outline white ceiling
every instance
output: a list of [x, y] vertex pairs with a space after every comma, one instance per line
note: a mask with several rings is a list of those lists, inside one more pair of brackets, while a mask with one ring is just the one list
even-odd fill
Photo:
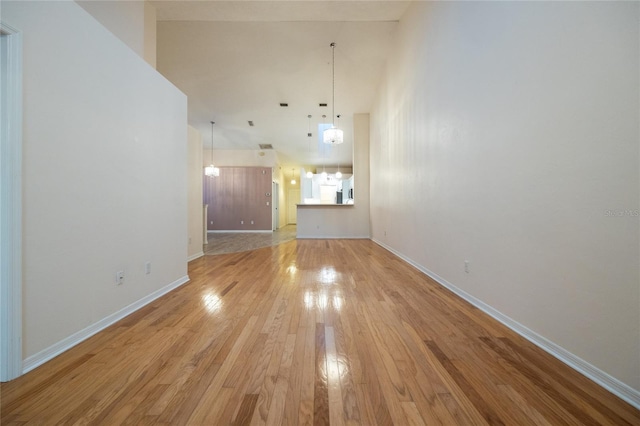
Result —
[[[384, 69], [386, 59], [397, 23], [409, 4], [404, 1], [151, 1], [157, 12], [157, 69], [188, 96], [189, 123], [203, 134], [205, 148], [211, 145], [211, 120], [215, 121], [213, 142], [216, 149], [259, 149], [258, 144], [272, 144], [282, 165], [351, 165], [352, 151], [352, 118], [354, 113], [368, 112]], [[331, 42], [335, 42], [335, 114], [342, 115], [337, 123], [345, 132], [345, 144], [322, 150], [324, 144], [318, 143], [318, 122], [331, 123]], [[308, 115], [312, 115], [311, 124], [312, 139], [307, 137], [309, 122]], [[288, 102], [288, 108], [279, 107], [280, 102]], [[329, 103], [327, 108], [318, 107], [318, 103]], [[249, 127], [247, 120], [252, 120], [256, 126]]]

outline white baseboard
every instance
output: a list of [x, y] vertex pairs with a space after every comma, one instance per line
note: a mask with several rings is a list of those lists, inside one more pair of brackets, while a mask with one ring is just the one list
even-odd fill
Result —
[[118, 311], [110, 315], [43, 350], [27, 358], [23, 362], [23, 375], [50, 360], [97, 333], [162, 296], [189, 281], [189, 277], [185, 276]]
[[187, 258], [187, 262], [189, 262], [199, 258], [205, 255], [203, 251], [201, 251]]
[[208, 230], [207, 233], [270, 233], [275, 232], [272, 230]]
[[307, 235], [309, 236], [302, 235], [298, 235], [297, 234], [296, 239], [366, 239], [368, 240], [372, 238], [369, 236], [336, 236], [314, 235]]
[[523, 337], [572, 368], [598, 384], [612, 393], [640, 410], [640, 392], [577, 356], [560, 346], [531, 330], [485, 303], [455, 286], [431, 271], [415, 262], [383, 243], [372, 238], [374, 242], [413, 266], [431, 278], [439, 284], [453, 292]]

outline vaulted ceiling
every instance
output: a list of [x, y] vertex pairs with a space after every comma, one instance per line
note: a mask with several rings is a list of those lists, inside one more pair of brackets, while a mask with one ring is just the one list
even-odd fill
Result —
[[[215, 121], [213, 142], [215, 149], [240, 149], [259, 150], [259, 144], [272, 144], [282, 165], [351, 165], [352, 151], [352, 119], [354, 113], [368, 112], [384, 70], [386, 60], [397, 23], [409, 4], [405, 1], [174, 1], [151, 1], [157, 12], [157, 69], [188, 96], [189, 123], [203, 134], [205, 147], [211, 146], [211, 120]], [[345, 143], [325, 150], [318, 137], [318, 123], [332, 123], [332, 57], [331, 42], [335, 42], [335, 114], [340, 116], [336, 123], [345, 131]], [[312, 137], [306, 136], [310, 129]]]

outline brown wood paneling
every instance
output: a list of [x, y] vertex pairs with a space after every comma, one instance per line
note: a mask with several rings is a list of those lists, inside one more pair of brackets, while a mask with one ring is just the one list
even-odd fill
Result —
[[209, 204], [207, 227], [211, 230], [271, 230], [271, 204], [272, 196], [265, 195], [271, 192], [272, 173], [270, 168], [248, 167], [220, 167], [220, 177], [213, 178], [205, 177], [203, 189], [205, 203]]

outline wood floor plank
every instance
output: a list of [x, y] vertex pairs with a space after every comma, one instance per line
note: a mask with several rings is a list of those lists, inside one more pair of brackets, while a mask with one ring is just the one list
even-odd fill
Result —
[[359, 383], [355, 385], [355, 391], [357, 399], [361, 422], [362, 425], [392, 425], [391, 419], [388, 413], [383, 417], [377, 414], [378, 411], [374, 405], [371, 398], [372, 394], [367, 383]]
[[335, 354], [340, 382], [343, 412], [343, 417], [347, 425], [353, 425], [360, 424], [360, 416], [353, 377], [354, 368], [351, 361], [356, 357], [350, 357], [346, 348], [348, 345], [344, 343], [346, 331], [348, 322], [346, 318], [339, 318], [334, 330], [335, 340]]
[[[426, 396], [418, 381], [424, 381], [426, 384], [426, 379], [422, 376], [418, 376], [418, 371], [413, 372], [408, 362], [403, 361], [398, 363], [398, 368], [405, 379], [405, 383], [412, 396], [413, 401], [405, 401], [413, 404], [412, 406], [408, 406], [403, 403], [401, 405], [407, 416], [412, 413], [412, 407], [410, 411], [408, 408], [414, 406], [419, 411], [421, 419], [426, 423], [430, 425], [443, 425], [454, 424], [455, 422], [437, 396], [437, 394], [429, 393]], [[413, 421], [408, 418], [408, 421]]]
[[[44, 399], [49, 398], [47, 394], [50, 389], [55, 386], [58, 381], [68, 377], [73, 371], [90, 360], [94, 356], [91, 354], [86, 354], [79, 357], [73, 362], [66, 365], [58, 371], [48, 376], [39, 376], [34, 373], [29, 376], [42, 379], [24, 387], [23, 393], [19, 394], [15, 393], [17, 397], [12, 400], [10, 391], [5, 391], [6, 388], [11, 389], [7, 383], [2, 385], [2, 416], [12, 415], [17, 409], [40, 399]], [[30, 377], [22, 376], [25, 377], [24, 381], [28, 383]]]
[[499, 424], [538, 425], [575, 424], [640, 425], [640, 412], [481, 312], [397, 257], [368, 240], [295, 240], [246, 252], [203, 257], [189, 264], [190, 282], [169, 293], [24, 376], [0, 386], [0, 421], [1, 425], [40, 424], [232, 425], [438, 425], [476, 425]]
[[459, 386], [475, 407], [482, 415], [487, 423], [493, 425], [504, 425], [504, 423], [497, 414], [494, 409], [483, 399], [482, 394], [472, 387], [468, 380], [446, 356], [434, 341], [425, 341], [426, 345], [453, 379]]
[[245, 426], [249, 425], [254, 412], [255, 408], [258, 398], [258, 394], [245, 394], [239, 409], [236, 417], [232, 424], [235, 426]]
[[293, 351], [288, 383], [289, 387], [288, 392], [288, 396], [285, 402], [285, 413], [283, 423], [287, 425], [294, 425], [298, 424], [299, 407], [302, 382], [302, 375], [305, 350], [305, 339], [306, 329], [301, 327], [297, 329], [295, 334], [290, 334], [295, 337], [295, 345]]
[[283, 421], [286, 396], [287, 396], [288, 386], [287, 379], [283, 377], [278, 377], [275, 386], [274, 391], [268, 411], [266, 422], [266, 426], [277, 426], [282, 425]]
[[316, 332], [315, 313], [312, 311], [308, 311], [307, 320], [305, 328], [306, 333], [304, 337], [305, 341], [304, 346], [305, 351], [304, 355], [303, 364], [300, 400], [303, 401], [313, 401], [314, 397], [315, 376], [316, 368]]
[[316, 350], [315, 355], [314, 395], [313, 422], [314, 426], [330, 425], [328, 382], [328, 377], [326, 353], [325, 327], [323, 323], [316, 324], [315, 346]]
[[480, 425], [487, 425], [485, 418], [478, 410], [473, 403], [467, 396], [464, 390], [454, 379], [446, 368], [440, 363], [439, 359], [432, 351], [428, 350], [426, 344], [423, 343], [413, 328], [407, 325], [405, 329], [412, 339], [417, 348], [421, 351], [429, 367], [424, 370], [431, 371], [438, 376], [437, 381], [442, 382], [447, 391], [440, 391], [437, 396], [447, 402], [448, 410], [457, 418], [467, 417], [471, 420], [469, 424]]
[[401, 406], [404, 412], [407, 419], [407, 426], [427, 426], [416, 406], [414, 402], [408, 401], [410, 402], [401, 402]]
[[[361, 331], [369, 345], [368, 350], [367, 363], [372, 366], [367, 371], [366, 383], [370, 385], [370, 391], [375, 394], [379, 393], [376, 397], [375, 404], [377, 409], [376, 414], [377, 423], [388, 423], [387, 417], [389, 415], [392, 423], [403, 424], [407, 422], [400, 404], [400, 400], [407, 400], [403, 382], [394, 384], [386, 367], [391, 367], [391, 361], [386, 365], [371, 331], [375, 326], [370, 323], [371, 317], [363, 306], [361, 306], [359, 317], [363, 327]], [[397, 399], [399, 395], [403, 399]], [[363, 328], [367, 325], [368, 329]]]
[[[250, 380], [254, 372], [251, 368], [245, 368], [245, 366], [251, 366], [255, 365], [262, 354], [263, 349], [268, 336], [260, 332], [255, 340], [251, 349], [247, 357], [236, 360], [236, 368], [232, 369], [232, 373], [236, 373], [234, 381], [230, 381], [231, 374], [225, 382], [225, 387], [234, 388], [235, 391], [224, 408], [224, 412], [221, 418], [227, 418], [235, 420], [239, 413], [242, 404], [247, 395], [252, 395], [247, 393], [250, 384]], [[255, 409], [258, 395], [255, 394], [256, 400], [254, 401], [252, 410]], [[247, 420], [250, 421], [251, 417]]]
[[[519, 372], [526, 376], [544, 390], [544, 392], [554, 400], [559, 402], [566, 410], [582, 424], [599, 424], [607, 417], [615, 421], [616, 425], [629, 425], [629, 423], [618, 414], [610, 411], [608, 407], [578, 388], [574, 387], [570, 382], [564, 383], [564, 386], [558, 383], [556, 377], [552, 377], [537, 368], [533, 363], [532, 358], [526, 358], [528, 362], [524, 363], [519, 361], [499, 345], [489, 339], [481, 339], [498, 353], [501, 357], [513, 365], [517, 363]], [[507, 339], [501, 338], [500, 341], [519, 352], [518, 348], [512, 346], [511, 342]], [[584, 398], [591, 400], [591, 405], [584, 404], [580, 398]], [[573, 392], [569, 393], [564, 392], [565, 387], [572, 388]]]
[[344, 409], [341, 382], [340, 379], [340, 367], [337, 355], [334, 328], [328, 325], [325, 329], [326, 359], [328, 394], [330, 424], [336, 426], [340, 426], [344, 425]]
[[525, 412], [528, 419], [538, 425], [543, 426], [551, 426], [552, 424], [534, 408], [517, 392], [511, 387], [507, 385], [498, 385], [500, 397], [502, 399]]
[[223, 386], [225, 380], [233, 367], [236, 357], [243, 349], [249, 336], [250, 335], [257, 320], [257, 316], [252, 316], [236, 340], [228, 355], [224, 360], [212, 381], [205, 391], [202, 398], [189, 418], [189, 422], [195, 424], [207, 424], [206, 419], [211, 417], [210, 408], [218, 397], [220, 390]]

